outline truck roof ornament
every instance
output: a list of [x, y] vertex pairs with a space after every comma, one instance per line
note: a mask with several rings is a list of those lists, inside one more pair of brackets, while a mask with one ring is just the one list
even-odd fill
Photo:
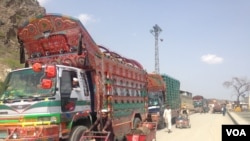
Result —
[[32, 66], [33, 71], [36, 72], [40, 72], [42, 69], [42, 64], [38, 63], [34, 63]]
[[43, 80], [42, 78], [41, 87], [44, 89], [51, 89], [52, 85], [53, 84], [51, 79], [48, 79], [44, 78]]
[[56, 73], [57, 75], [56, 70], [56, 66], [54, 65], [48, 65], [47, 67], [46, 65], [45, 71], [47, 79], [48, 78], [52, 78], [56, 77]]

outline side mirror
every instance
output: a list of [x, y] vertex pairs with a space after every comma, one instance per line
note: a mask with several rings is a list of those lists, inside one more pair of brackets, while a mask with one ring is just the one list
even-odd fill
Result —
[[20, 64], [26, 63], [25, 62], [25, 52], [24, 48], [23, 41], [20, 40], [18, 35], [18, 41], [20, 45], [20, 49], [19, 53], [20, 57]]
[[80, 34], [79, 39], [78, 47], [77, 50], [77, 54], [80, 55], [82, 54], [82, 34]]
[[24, 67], [27, 68], [29, 67], [29, 64], [26, 60], [25, 65]]
[[36, 63], [32, 65], [32, 68], [34, 72], [40, 72], [42, 69], [42, 64], [38, 63]]

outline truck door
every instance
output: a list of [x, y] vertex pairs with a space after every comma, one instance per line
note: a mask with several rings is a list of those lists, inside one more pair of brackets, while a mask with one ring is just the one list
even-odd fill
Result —
[[71, 95], [75, 95], [73, 91], [72, 83], [73, 81], [73, 77], [74, 79], [76, 75], [73, 75], [77, 73], [76, 72], [65, 70], [64, 71], [63, 69], [62, 74], [60, 78], [60, 86], [61, 102], [61, 109], [63, 112], [74, 111], [75, 107], [76, 107], [76, 103], [78, 99], [76, 96], [71, 97], [73, 96]]
[[61, 97], [62, 101], [61, 103], [62, 111], [66, 112], [69, 111], [73, 111], [81, 109], [84, 109], [90, 106], [91, 105], [84, 105], [78, 103], [80, 105], [77, 105], [77, 101], [85, 101], [84, 104], [86, 101], [90, 101], [90, 96], [89, 85], [87, 79], [86, 73], [82, 72], [78, 72], [74, 70], [63, 70], [62, 73], [62, 77], [60, 77], [60, 83]]

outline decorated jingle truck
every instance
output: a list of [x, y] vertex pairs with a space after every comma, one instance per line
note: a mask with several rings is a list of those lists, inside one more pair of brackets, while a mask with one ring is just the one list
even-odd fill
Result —
[[172, 114], [171, 113], [172, 119], [172, 124], [175, 124], [176, 118], [177, 118], [179, 114], [178, 113], [181, 103], [180, 98], [180, 84], [181, 84], [179, 80], [173, 77], [166, 74], [162, 74], [161, 76], [162, 76], [164, 83], [165, 81], [166, 87], [166, 98], [164, 103], [165, 103], [170, 106]]
[[[208, 104], [208, 100], [202, 96], [200, 95], [196, 95], [192, 97], [193, 101], [193, 104], [196, 111], [202, 113], [207, 113], [209, 110]], [[220, 107], [219, 109], [221, 109]]]
[[[56, 14], [45, 14], [37, 17], [25, 23], [22, 27], [18, 28], [17, 35], [20, 46], [20, 63], [25, 64], [25, 68], [17, 69], [12, 71], [8, 74], [4, 83], [4, 88], [0, 95], [0, 140], [17, 141], [27, 141], [44, 140], [57, 141], [61, 139], [66, 139], [70, 141], [79, 141], [84, 131], [88, 129], [97, 118], [100, 110], [105, 107], [110, 111], [109, 115], [112, 119], [116, 140], [124, 139], [127, 133], [145, 119], [148, 111], [147, 90], [147, 74], [142, 65], [133, 59], [129, 59], [102, 46], [97, 45], [79, 20], [72, 17]], [[78, 79], [78, 89], [73, 88], [72, 82], [74, 78]]]
[[148, 82], [147, 89], [148, 87], [148, 113], [150, 113], [153, 121], [157, 123], [157, 128], [160, 129], [164, 128], [165, 126], [165, 121], [163, 117], [163, 114], [166, 104], [167, 103], [163, 103], [166, 101], [166, 85], [161, 76], [161, 75], [154, 73], [149, 73], [147, 78]]

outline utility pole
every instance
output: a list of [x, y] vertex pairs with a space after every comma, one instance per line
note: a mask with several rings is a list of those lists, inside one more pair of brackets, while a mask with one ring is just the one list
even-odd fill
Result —
[[[154, 35], [155, 39], [155, 73], [159, 74], [160, 73], [159, 66], [159, 54], [158, 43], [158, 39], [159, 35], [162, 30], [156, 23], [156, 25], [152, 27], [154, 28], [149, 31]], [[161, 40], [162, 42], [162, 39]]]

